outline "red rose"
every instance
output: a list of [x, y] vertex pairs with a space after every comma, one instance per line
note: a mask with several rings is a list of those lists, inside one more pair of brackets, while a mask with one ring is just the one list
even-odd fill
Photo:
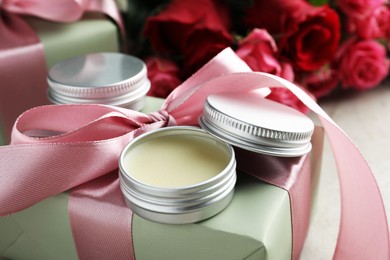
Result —
[[280, 63], [276, 57], [277, 53], [277, 47], [275, 42], [271, 35], [270, 36], [266, 30], [258, 29], [256, 28], [242, 40], [239, 42], [239, 46], [236, 53], [239, 57], [245, 61], [252, 70], [257, 71], [265, 72], [286, 78], [288, 80], [292, 81], [294, 77], [294, 73], [291, 66], [284, 62]]
[[388, 75], [389, 67], [389, 62], [386, 56], [386, 48], [374, 40], [360, 40], [353, 38], [348, 40], [341, 46], [336, 58], [335, 65], [342, 84], [344, 88], [368, 89], [377, 86]]
[[262, 0], [257, 0], [252, 7], [248, 9], [244, 22], [245, 26], [263, 28], [278, 38], [277, 42], [281, 54], [290, 59], [294, 66], [301, 70], [308, 71], [313, 71], [318, 69], [331, 60], [337, 49], [340, 37], [340, 23], [338, 14], [326, 5], [319, 7], [315, 7], [302, 0], [274, 0], [270, 1]]
[[171, 55], [178, 55], [184, 57], [184, 66], [191, 69], [192, 73], [221, 51], [232, 43], [232, 37], [228, 31], [230, 21], [228, 19], [228, 9], [218, 1], [208, 0], [189, 1], [177, 0], [173, 0], [159, 14], [149, 17], [146, 21], [144, 32], [145, 37], [149, 39], [152, 47], [155, 51]]
[[148, 77], [151, 82], [151, 88], [148, 93], [149, 97], [150, 96], [165, 98], [178, 86], [181, 82], [179, 78], [179, 69], [175, 63], [169, 60], [156, 57], [148, 57], [145, 61], [148, 71]]

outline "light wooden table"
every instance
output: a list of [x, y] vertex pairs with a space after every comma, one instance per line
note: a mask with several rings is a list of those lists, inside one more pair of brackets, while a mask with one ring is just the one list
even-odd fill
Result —
[[[318, 102], [323, 108], [333, 119], [351, 138], [366, 158], [373, 171], [383, 198], [389, 223], [390, 223], [390, 79], [378, 87], [369, 91], [348, 93], [348, 95], [344, 95]], [[310, 228], [308, 237], [301, 255], [301, 259], [331, 259], [336, 243], [340, 218], [339, 216], [340, 212], [339, 191], [336, 168], [329, 145], [326, 140], [325, 145], [320, 184], [317, 203]]]

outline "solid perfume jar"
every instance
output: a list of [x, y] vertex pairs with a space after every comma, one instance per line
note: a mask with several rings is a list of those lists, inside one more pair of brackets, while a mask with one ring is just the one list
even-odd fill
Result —
[[157, 222], [175, 224], [191, 223], [203, 220], [215, 215], [224, 209], [232, 199], [236, 180], [236, 163], [233, 149], [230, 145], [210, 135], [201, 129], [196, 127], [176, 126], [155, 130], [144, 134], [132, 140], [122, 151], [119, 161], [120, 186], [126, 203], [133, 212], [142, 217]]
[[140, 111], [144, 106], [146, 94], [150, 88], [150, 82], [147, 77], [147, 68], [143, 61], [135, 57], [119, 53], [94, 53], [82, 56], [78, 56], [70, 59], [59, 62], [50, 68], [47, 79], [49, 87], [48, 92], [48, 97], [51, 102], [55, 104], [66, 104], [70, 103], [83, 104], [102, 104], [118, 106]]
[[208, 97], [205, 103], [203, 113], [199, 120], [201, 127], [214, 136], [231, 144], [234, 146], [257, 153], [282, 157], [292, 157], [301, 156], [308, 153], [311, 149], [311, 138], [314, 128], [312, 120], [305, 115], [294, 109], [287, 106], [255, 95], [243, 94], [216, 94]]

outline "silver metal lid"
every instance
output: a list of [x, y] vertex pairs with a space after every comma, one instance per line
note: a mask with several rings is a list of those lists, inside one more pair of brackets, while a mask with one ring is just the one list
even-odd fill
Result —
[[296, 110], [276, 102], [263, 98], [252, 95], [244, 94], [216, 94], [208, 97], [205, 103], [203, 115], [199, 119], [200, 126], [211, 134], [231, 144], [247, 150], [277, 156], [287, 157], [298, 156], [308, 153], [311, 149], [311, 144], [310, 142], [314, 127], [313, 122], [308, 117]]
[[78, 103], [94, 103], [121, 106], [126, 106], [132, 103], [137, 103], [140, 99], [144, 97], [150, 88], [150, 82], [147, 77], [147, 68], [143, 61], [135, 57], [118, 53], [96, 53], [75, 57], [55, 64], [49, 71], [47, 80], [49, 85], [49, 90], [48, 94], [49, 98], [52, 102], [57, 104]]

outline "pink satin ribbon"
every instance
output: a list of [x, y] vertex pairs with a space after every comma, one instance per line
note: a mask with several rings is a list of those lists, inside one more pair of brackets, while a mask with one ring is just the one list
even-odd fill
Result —
[[2, 0], [0, 4], [0, 115], [6, 139], [9, 139], [12, 127], [18, 115], [30, 108], [40, 105], [49, 104], [46, 94], [47, 88], [46, 78], [47, 72], [43, 46], [34, 30], [22, 18], [24, 15], [37, 17], [51, 21], [67, 23], [80, 19], [84, 12], [98, 12], [106, 14], [116, 22], [121, 33], [123, 41], [125, 37], [124, 27], [119, 12], [116, 7], [114, 0], [58, 0], [54, 1], [40, 0]]
[[[86, 259], [99, 259], [103, 255], [107, 258], [112, 255], [116, 259], [130, 259], [134, 257], [132, 246], [131, 235], [124, 235], [117, 232], [128, 232], [131, 227], [131, 217], [122, 200], [118, 198], [119, 187], [116, 178], [103, 176], [116, 170], [118, 166], [118, 156], [129, 140], [144, 132], [171, 124], [186, 125], [197, 125], [197, 120], [203, 109], [203, 104], [208, 95], [221, 92], [240, 93], [248, 93], [255, 90], [263, 90], [275, 86], [288, 88], [305, 104], [318, 115], [323, 124], [333, 149], [338, 167], [341, 192], [341, 223], [337, 247], [334, 255], [334, 259], [389, 259], [389, 241], [387, 221], [380, 193], [370, 169], [363, 157], [347, 136], [319, 106], [303, 91], [292, 83], [275, 76], [264, 73], [251, 72], [244, 62], [236, 56], [232, 50], [226, 49], [179, 87], [167, 98], [159, 112], [148, 115], [129, 110], [99, 105], [68, 105], [39, 107], [29, 110], [20, 116], [14, 126], [11, 145], [0, 147], [0, 179], [2, 186], [0, 193], [0, 216], [18, 211], [32, 205], [45, 198], [83, 184], [72, 191], [69, 208], [78, 254]], [[52, 133], [59, 134], [43, 138], [30, 137], [22, 133]], [[294, 260], [299, 256], [301, 242], [293, 243]], [[88, 241], [86, 237], [79, 238], [80, 234], [93, 234], [93, 241]], [[293, 195], [296, 185], [287, 185]], [[298, 221], [300, 216], [293, 216], [292, 221]], [[105, 227], [115, 224], [116, 228], [112, 229]], [[130, 248], [125, 251], [119, 244]], [[107, 245], [99, 251], [101, 243]], [[293, 233], [306, 231], [295, 230]]]

